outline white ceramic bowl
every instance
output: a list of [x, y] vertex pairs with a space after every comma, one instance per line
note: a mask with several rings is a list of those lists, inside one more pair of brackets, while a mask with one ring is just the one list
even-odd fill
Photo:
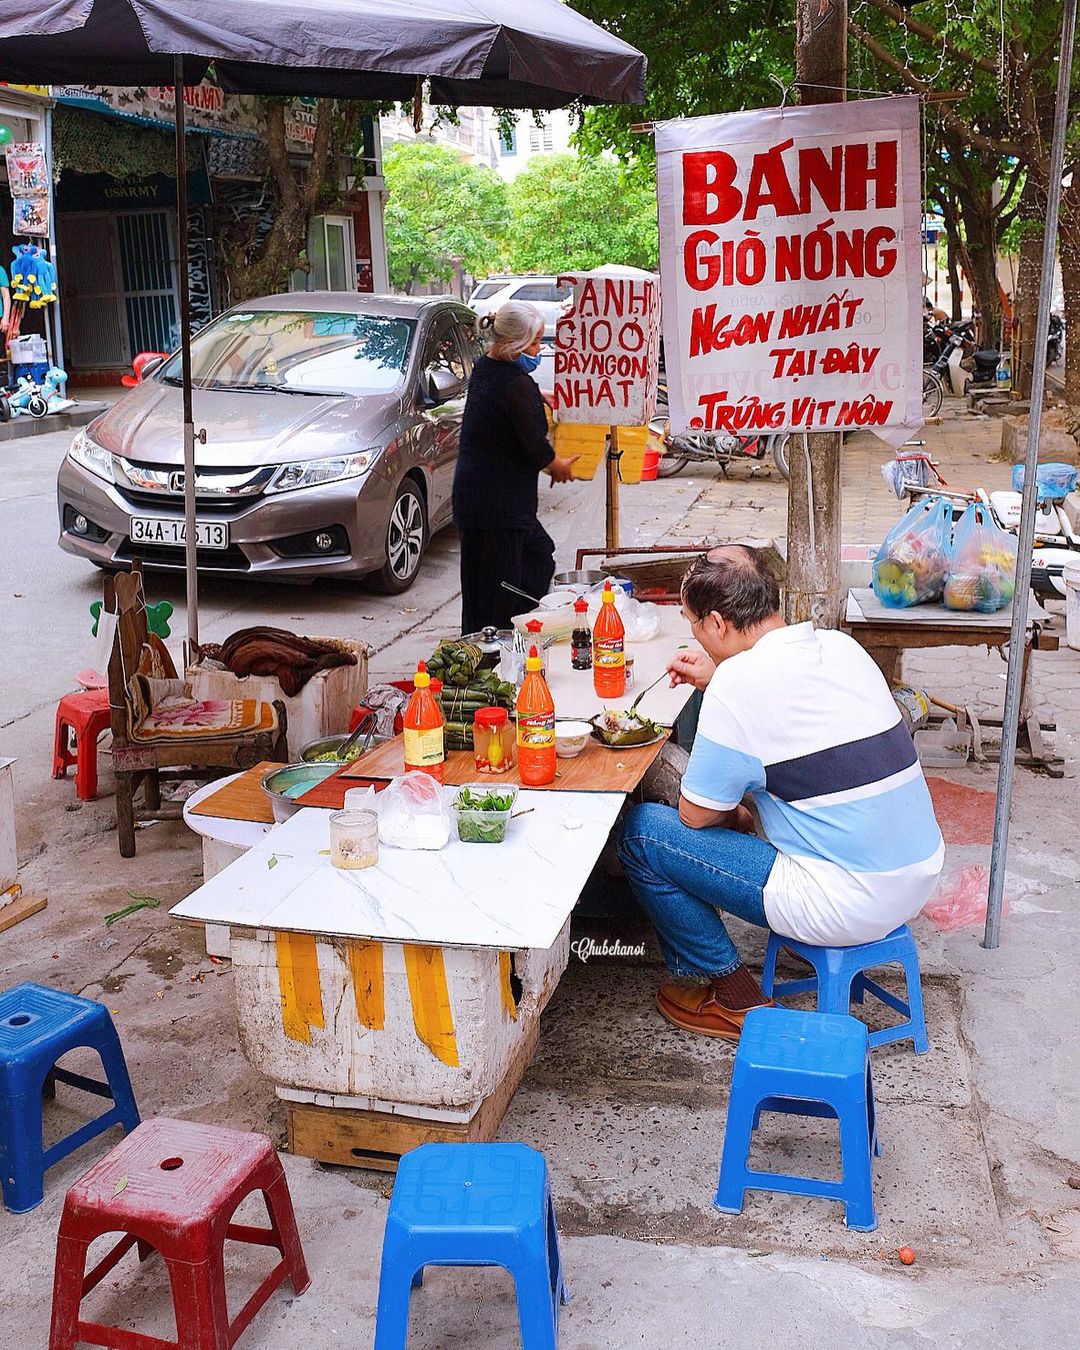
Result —
[[590, 737], [591, 727], [587, 721], [556, 721], [555, 734], [556, 755], [560, 758], [572, 758], [581, 753]]

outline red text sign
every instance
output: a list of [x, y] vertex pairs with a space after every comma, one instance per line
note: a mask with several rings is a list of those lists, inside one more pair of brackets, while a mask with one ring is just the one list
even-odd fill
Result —
[[891, 98], [817, 107], [774, 109], [665, 123], [657, 131], [665, 354], [672, 429], [745, 434], [869, 428], [899, 444], [921, 425], [921, 207], [917, 99]]
[[555, 415], [563, 422], [614, 425], [644, 425], [655, 411], [658, 371], [660, 305], [658, 278], [649, 275], [631, 276], [597, 271], [560, 277], [560, 283], [573, 285], [573, 301], [556, 325], [555, 377]]

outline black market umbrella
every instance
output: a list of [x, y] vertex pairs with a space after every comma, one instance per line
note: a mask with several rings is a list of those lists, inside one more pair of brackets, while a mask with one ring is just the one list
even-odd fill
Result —
[[643, 103], [646, 62], [643, 54], [556, 0], [283, 0], [48, 0], [0, 0], [0, 81], [39, 84], [173, 85], [176, 90], [177, 231], [180, 259], [180, 330], [182, 363], [188, 638], [192, 648], [198, 645], [195, 485], [195, 442], [208, 434], [196, 431], [192, 414], [183, 85], [199, 84], [210, 69], [222, 90], [237, 93], [407, 101], [428, 80], [433, 103], [514, 108], [557, 108], [578, 100], [590, 103]]

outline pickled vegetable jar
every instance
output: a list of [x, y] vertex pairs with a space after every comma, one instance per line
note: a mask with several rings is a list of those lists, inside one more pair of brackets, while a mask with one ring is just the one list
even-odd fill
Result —
[[501, 774], [510, 770], [514, 764], [514, 729], [510, 723], [507, 710], [501, 707], [491, 707], [478, 709], [474, 715], [473, 732], [474, 758], [476, 770], [483, 773]]

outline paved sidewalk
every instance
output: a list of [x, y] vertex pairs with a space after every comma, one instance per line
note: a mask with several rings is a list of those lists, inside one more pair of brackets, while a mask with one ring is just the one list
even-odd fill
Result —
[[[1080, 1299], [1080, 1173], [1080, 991], [1074, 974], [1080, 934], [1077, 761], [1080, 756], [1080, 652], [1038, 653], [1035, 672], [1044, 708], [1055, 712], [1067, 777], [1055, 781], [1018, 771], [1008, 880], [1014, 899], [997, 952], [983, 950], [978, 926], [943, 934], [917, 921], [933, 1050], [919, 1059], [903, 1044], [875, 1054], [883, 1153], [874, 1170], [880, 1225], [874, 1234], [848, 1233], [835, 1204], [754, 1194], [739, 1219], [712, 1209], [733, 1048], [676, 1031], [657, 1016], [651, 998], [662, 973], [650, 933], [631, 903], [605, 930], [610, 939], [648, 942], [642, 959], [572, 961], [544, 1018], [541, 1047], [500, 1133], [543, 1147], [551, 1166], [573, 1300], [561, 1317], [562, 1350], [621, 1350], [627, 1346], [746, 1350], [788, 1343], [850, 1347], [1067, 1347], [1076, 1344]], [[199, 933], [170, 921], [166, 909], [198, 883], [197, 843], [173, 825], [140, 831], [136, 864], [118, 862], [108, 800], [71, 813], [71, 786], [34, 780], [35, 824], [23, 881], [50, 894], [49, 910], [3, 938], [7, 982], [30, 977], [102, 998], [115, 1013], [143, 1111], [260, 1129], [283, 1143], [283, 1116], [270, 1086], [248, 1066], [237, 1041], [232, 970], [205, 959]], [[301, 1299], [277, 1294], [241, 1340], [251, 1350], [370, 1346], [389, 1178], [285, 1157], [314, 1284]], [[693, 539], [783, 534], [786, 485], [736, 468], [726, 480], [700, 469], [649, 489], [629, 489], [628, 530]], [[92, 1145], [50, 1173], [44, 1206], [23, 1217], [0, 1212], [0, 1350], [46, 1344], [55, 1233], [65, 1187], [99, 1154]], [[501, 1272], [438, 1270], [413, 1298], [412, 1350], [506, 1350], [517, 1345], [512, 1284]], [[987, 862], [986, 819], [992, 809], [997, 767], [975, 766], [951, 773], [941, 814], [949, 842], [947, 870]], [[875, 543], [901, 512], [879, 475], [886, 448], [860, 435], [845, 451], [845, 540]], [[166, 1282], [159, 1263], [121, 1265], [87, 1303], [89, 1311], [166, 1337], [172, 1333]], [[1009, 466], [993, 462], [1000, 424], [956, 416], [927, 431], [927, 444], [951, 482], [997, 487], [1008, 482]], [[1005, 666], [996, 655], [958, 649], [920, 654], [905, 674], [952, 700], [999, 704]], [[456, 615], [448, 547], [441, 590], [378, 655], [379, 671], [402, 670]], [[828, 1131], [773, 1117], [762, 1143], [783, 1161], [827, 1162], [835, 1142]], [[128, 888], [160, 897], [161, 906], [104, 928]], [[591, 537], [595, 501], [582, 494], [560, 542]], [[251, 1288], [261, 1254], [243, 1248], [229, 1259], [229, 1273]], [[761, 964], [763, 934], [741, 926], [735, 936], [750, 963]], [[70, 1094], [61, 1093], [50, 1120], [74, 1119]], [[917, 1264], [904, 1269], [895, 1256], [901, 1244], [916, 1248]], [[304, 613], [304, 597], [291, 591], [282, 614]], [[40, 739], [43, 714], [27, 715]]]

